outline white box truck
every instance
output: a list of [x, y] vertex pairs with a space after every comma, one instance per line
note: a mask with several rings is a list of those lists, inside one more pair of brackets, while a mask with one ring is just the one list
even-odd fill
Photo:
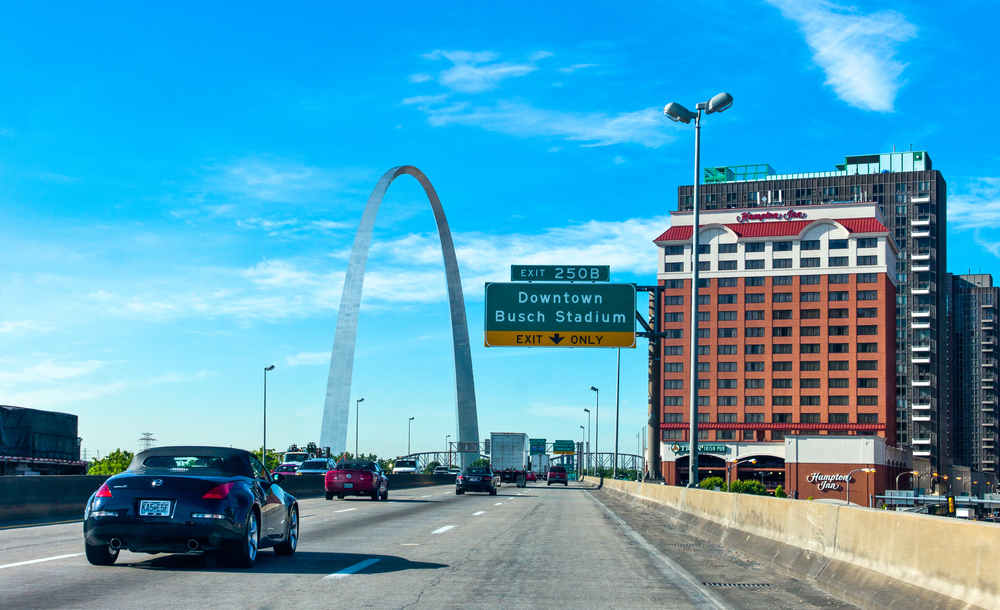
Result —
[[503, 483], [514, 483], [519, 487], [524, 487], [526, 483], [526, 477], [529, 461], [529, 453], [530, 449], [528, 436], [524, 433], [499, 433], [491, 432], [490, 466]]
[[550, 463], [550, 457], [546, 454], [536, 454], [531, 456], [531, 470], [535, 473], [538, 480], [544, 480], [547, 476]]

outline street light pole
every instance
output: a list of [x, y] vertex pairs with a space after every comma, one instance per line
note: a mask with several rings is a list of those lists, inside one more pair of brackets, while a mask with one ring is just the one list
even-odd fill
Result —
[[[917, 475], [919, 479], [919, 472], [915, 471], [906, 471], [899, 473], [896, 477], [896, 491], [899, 491], [899, 478], [904, 475]], [[912, 483], [911, 486], [912, 488]]]
[[359, 425], [359, 404], [364, 401], [364, 397], [356, 400], [356, 448], [354, 458], [359, 460], [358, 453], [358, 447]]
[[599, 389], [593, 386], [590, 389], [596, 393], [595, 404], [595, 416], [594, 453], [596, 457], [595, 468], [595, 477], [600, 467], [599, 446]]
[[266, 387], [267, 373], [275, 368], [273, 364], [264, 368], [263, 378], [264, 376], [263, 401], [263, 441], [261, 461], [265, 468], [267, 468], [266, 455], [266, 395], [267, 397]]
[[850, 504], [850, 485], [851, 475], [857, 472], [863, 472], [868, 473], [875, 472], [875, 468], [864, 468], [860, 469], [856, 469], [851, 471], [847, 474], [847, 501], [848, 507]]
[[616, 407], [615, 430], [614, 458], [613, 471], [613, 479], [617, 479], [617, 472], [619, 449], [619, 424], [620, 370], [620, 359], [621, 349], [617, 348], [617, 364], [616, 387]]
[[694, 118], [695, 124], [695, 159], [693, 193], [691, 275], [690, 378], [689, 471], [689, 487], [698, 487], [699, 482], [698, 457], [698, 373], [697, 369], [698, 361], [698, 302], [699, 280], [698, 259], [700, 216], [700, 122], [702, 109], [708, 114], [726, 110], [733, 104], [733, 97], [727, 93], [720, 93], [705, 103], [698, 103], [694, 114], [679, 104], [673, 102], [664, 107], [664, 114], [672, 120], [688, 123]]
[[758, 461], [755, 459], [751, 459], [747, 460], [738, 460], [727, 467], [727, 475], [726, 479], [727, 487], [731, 485], [731, 470], [735, 467], [742, 463], [747, 463], [754, 464]]
[[450, 444], [449, 440], [451, 435], [449, 434], [450, 435], [446, 435], [446, 448], [448, 456], [448, 467], [450, 470], [451, 464], [451, 455]]
[[586, 428], [582, 425], [580, 425], [582, 439], [581, 440], [581, 449], [580, 453], [578, 457], [580, 463], [577, 464], [577, 480], [580, 480], [580, 474], [582, 470], [583, 455], [585, 452], [583, 448], [586, 441], [585, 437], [586, 433]]
[[411, 453], [410, 438], [411, 440], [411, 424], [414, 419], [414, 417], [409, 417], [408, 424], [408, 450], [407, 455], [408, 457]]
[[585, 407], [584, 410], [588, 416], [586, 447], [586, 455], [587, 469], [589, 470], [592, 460], [592, 456], [590, 442], [590, 424], [591, 426], [590, 417], [591, 411]]

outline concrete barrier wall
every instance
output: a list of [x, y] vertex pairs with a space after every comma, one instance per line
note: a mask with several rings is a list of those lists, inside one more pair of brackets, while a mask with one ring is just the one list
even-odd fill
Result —
[[654, 503], [666, 517], [698, 529], [704, 535], [804, 577], [814, 579], [822, 588], [864, 608], [1000, 608], [1000, 525], [947, 518], [828, 504], [604, 479], [604, 487]]
[[[0, 526], [61, 520], [82, 519], [85, 505], [88, 499], [109, 476], [75, 475], [71, 476], [10, 476], [0, 477]], [[456, 475], [388, 474], [390, 490], [425, 486], [453, 484]], [[280, 486], [296, 498], [324, 497], [324, 484], [322, 475], [290, 477]]]

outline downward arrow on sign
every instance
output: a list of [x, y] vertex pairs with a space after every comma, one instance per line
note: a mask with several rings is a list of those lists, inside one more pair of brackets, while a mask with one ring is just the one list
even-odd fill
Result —
[[562, 337], [557, 333], [550, 337], [550, 339], [557, 345], [566, 337]]

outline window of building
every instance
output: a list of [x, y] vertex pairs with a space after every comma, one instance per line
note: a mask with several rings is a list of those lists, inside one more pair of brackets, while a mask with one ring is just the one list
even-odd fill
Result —
[[664, 413], [664, 423], [682, 423], [684, 420], [684, 414], [680, 413]]
[[668, 323], [679, 322], [683, 322], [684, 318], [684, 312], [677, 312], [675, 313], [668, 313], [664, 314], [664, 322]]
[[875, 424], [879, 423], [879, 417], [877, 413], [858, 413], [858, 423], [867, 424]]
[[751, 270], [764, 269], [765, 267], [763, 259], [755, 259], [751, 260], [746, 260], [746, 269]]
[[793, 241], [775, 241], [773, 244], [773, 250], [777, 252], [789, 251], [793, 251]]
[[737, 354], [737, 345], [719, 345], [718, 348], [718, 355], [733, 355]]
[[703, 345], [699, 345], [697, 348], [697, 355], [711, 355], [711, 346]]
[[878, 300], [878, 292], [873, 290], [868, 291], [858, 291], [857, 295], [858, 300]]
[[697, 381], [697, 385], [698, 389], [709, 389], [711, 388], [710, 384], [710, 380], [706, 379], [700, 379], [698, 380]]
[[792, 406], [792, 396], [772, 396], [772, 406]]
[[683, 329], [667, 329], [663, 330], [665, 338], [672, 339], [678, 339], [683, 338]]
[[829, 388], [849, 388], [849, 379], [843, 378], [832, 378], [828, 380], [829, 382]]
[[792, 413], [772, 413], [772, 423], [792, 423]]
[[858, 396], [857, 400], [859, 406], [878, 406], [878, 395], [875, 396]]
[[699, 278], [698, 283], [699, 288], [710, 288], [711, 286], [711, 279], [707, 278]]
[[857, 353], [878, 353], [878, 343], [857, 343]]
[[762, 327], [746, 327], [745, 330], [745, 337], [763, 337], [765, 329]]
[[751, 355], [760, 354], [764, 354], [764, 344], [746, 344], [745, 347], [745, 354]]
[[878, 388], [878, 378], [858, 378], [858, 388]]
[[746, 303], [765, 303], [765, 295], [762, 293], [749, 293], [745, 295]]
[[850, 293], [847, 291], [830, 291], [828, 294], [829, 301], [846, 301], [850, 300]]
[[732, 254], [737, 253], [737, 244], [719, 244], [719, 254]]
[[792, 259], [783, 258], [779, 259], [773, 259], [773, 268], [777, 269], [786, 268], [792, 268]]
[[804, 378], [800, 380], [800, 388], [806, 388], [811, 389], [820, 387], [820, 379], [816, 378]]
[[718, 423], [737, 423], [737, 413], [718, 413]]
[[683, 346], [666, 346], [664, 349], [664, 356], [672, 356], [683, 355]]
[[810, 250], [820, 250], [820, 240], [803, 240], [800, 245], [800, 249], [805, 251]]
[[805, 268], [820, 267], [820, 258], [801, 258], [801, 267]]
[[792, 344], [772, 344], [772, 354], [793, 354]]
[[800, 396], [800, 406], [817, 406], [821, 405], [819, 396]]
[[831, 336], [844, 336], [849, 335], [849, 326], [828, 326], [828, 334]]
[[746, 361], [745, 364], [745, 370], [748, 372], [764, 372], [765, 368], [764, 362], [752, 361]]
[[735, 396], [720, 396], [718, 399], [718, 406], [736, 406], [737, 402]]
[[829, 312], [828, 317], [832, 319], [847, 318], [849, 317], [849, 309], [830, 309]]
[[724, 261], [719, 261], [719, 271], [730, 271], [737, 270], [738, 266], [737, 261], [726, 261], [722, 260]]
[[877, 283], [878, 279], [877, 274], [871, 273], [858, 273], [857, 276], [857, 283]]
[[804, 275], [800, 277], [800, 285], [819, 285], [821, 282], [821, 276], [817, 275]]
[[718, 284], [720, 288], [725, 287], [738, 287], [738, 282], [737, 278], [720, 278]]
[[664, 385], [664, 389], [666, 390], [683, 389], [683, 380], [665, 380]]
[[696, 298], [699, 305], [711, 305], [711, 295], [700, 295]]
[[773, 383], [772, 387], [776, 389], [791, 389], [792, 385], [792, 379], [773, 379]]
[[[744, 418], [744, 423], [764, 423], [764, 413], [745, 413]], [[762, 400], [764, 397], [751, 397], [754, 398], [758, 398]], [[748, 404], [747, 406], [753, 406]]]
[[801, 344], [801, 353], [806, 354], [812, 354], [821, 353], [820, 344], [810, 343]]
[[831, 239], [829, 242], [829, 250], [835, 250], [848, 249], [848, 239]]
[[736, 431], [732, 430], [716, 430], [716, 436], [717, 440], [735, 440]]
[[711, 254], [711, 245], [709, 244], [702, 244], [698, 245], [698, 253], [699, 255], [704, 254]]
[[748, 253], [757, 253], [765, 251], [765, 242], [754, 242], [752, 243], [745, 243], [745, 251]]
[[773, 297], [773, 302], [792, 302], [792, 293], [775, 293], [771, 296]]
[[857, 240], [857, 247], [860, 249], [874, 248], [878, 247], [878, 238], [862, 238]]
[[775, 371], [792, 371], [792, 361], [773, 361], [772, 364], [772, 369]]
[[849, 343], [830, 343], [829, 346], [829, 353], [849, 353]]
[[821, 370], [819, 361], [800, 361], [800, 371], [817, 371]]
[[857, 327], [857, 335], [874, 335], [878, 334], [878, 325], [861, 325]]
[[857, 311], [857, 318], [878, 318], [878, 308], [859, 308]]
[[748, 287], [765, 286], [765, 277], [750, 277], [745, 279], [745, 286]]
[[701, 271], [711, 271], [711, 262], [707, 261], [703, 261], [705, 262], [699, 262], [698, 265], [698, 270]]
[[738, 295], [732, 294], [722, 294], [718, 296], [718, 300], [719, 304], [735, 304], [739, 301], [737, 300]]
[[800, 419], [801, 423], [807, 423], [816, 424], [820, 423], [820, 413], [800, 413]]
[[793, 285], [793, 276], [774, 276], [773, 279], [772, 284], [776, 286], [781, 285]]
[[665, 289], [679, 289], [684, 288], [684, 280], [664, 280], [663, 285]]
[[711, 336], [711, 329], [704, 329], [700, 328], [697, 330], [697, 334], [698, 338], [710, 338]]
[[682, 434], [684, 430], [662, 430], [661, 433], [663, 441], [676, 440], [680, 440], [683, 438]]
[[667, 306], [675, 306], [684, 304], [684, 296], [664, 296], [664, 304]]
[[793, 318], [792, 314], [792, 310], [782, 309], [772, 310], [772, 319], [777, 320], [788, 320]]
[[772, 327], [772, 336], [777, 337], [788, 337], [792, 336], [792, 327]]
[[878, 360], [859, 360], [857, 363], [858, 370], [878, 370]]
[[800, 328], [801, 336], [820, 336], [820, 327], [816, 326], [805, 326]]
[[669, 273], [675, 273], [683, 271], [683, 263], [666, 263], [664, 266], [664, 272]]
[[849, 274], [832, 274], [829, 276], [828, 283], [831, 284], [848, 284], [850, 276]]
[[800, 302], [817, 302], [821, 300], [821, 292], [800, 292]]
[[834, 424], [845, 424], [849, 423], [849, 414], [843, 413], [830, 413], [829, 416], [828, 422]]
[[736, 372], [737, 368], [737, 362], [718, 362], [718, 372]]
[[801, 319], [816, 319], [820, 318], [820, 309], [805, 309], [800, 311]]
[[828, 366], [830, 371], [838, 371], [842, 370], [844, 371], [849, 370], [849, 362], [842, 360], [830, 360]]
[[718, 389], [737, 389], [737, 384], [735, 379], [718, 379]]
[[664, 363], [664, 372], [671, 373], [676, 373], [683, 372], [684, 368], [684, 365], [681, 361], [676, 363]]
[[711, 321], [711, 312], [703, 312], [701, 310], [698, 314], [698, 320], [701, 321]]
[[857, 266], [877, 266], [878, 262], [877, 256], [857, 256]]
[[763, 320], [765, 319], [763, 310], [745, 310], [745, 320]]
[[720, 311], [718, 315], [719, 321], [737, 321], [737, 311]]

